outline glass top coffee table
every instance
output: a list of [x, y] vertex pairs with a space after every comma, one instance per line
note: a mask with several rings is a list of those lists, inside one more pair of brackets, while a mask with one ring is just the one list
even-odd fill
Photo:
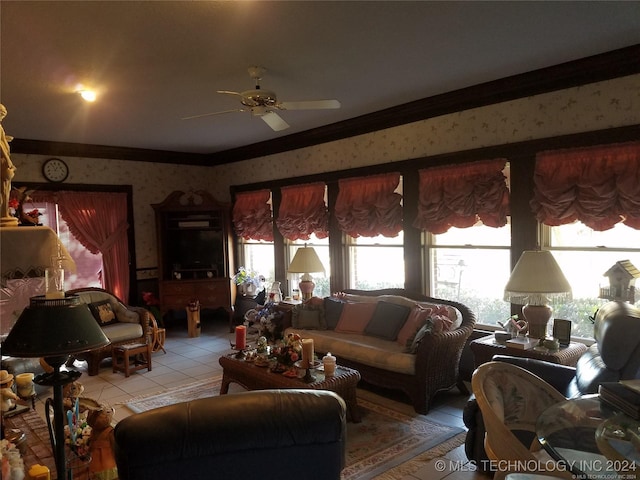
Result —
[[219, 395], [227, 394], [230, 383], [234, 382], [249, 390], [280, 389], [302, 389], [329, 390], [341, 396], [347, 405], [347, 418], [356, 423], [361, 421], [360, 413], [357, 405], [356, 388], [361, 377], [359, 371], [338, 365], [334, 377], [326, 377], [322, 371], [313, 371], [315, 380], [309, 383], [298, 377], [288, 377], [280, 373], [274, 372], [267, 366], [258, 366], [253, 362], [249, 362], [233, 353], [221, 356], [219, 362], [223, 369], [223, 376]]
[[538, 439], [548, 453], [556, 460], [561, 462], [578, 478], [583, 479], [606, 480], [610, 479], [625, 480], [635, 479], [640, 473], [640, 421], [631, 418], [601, 402], [598, 395], [586, 395], [556, 404], [545, 410], [537, 420], [536, 431]]

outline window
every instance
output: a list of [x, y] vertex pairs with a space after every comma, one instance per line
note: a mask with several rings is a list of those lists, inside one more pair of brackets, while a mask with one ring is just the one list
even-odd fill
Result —
[[239, 243], [240, 247], [240, 257], [241, 265], [250, 271], [265, 277], [267, 289], [272, 284], [275, 279], [275, 270], [274, 243], [261, 240], [250, 240], [240, 239]]
[[[308, 241], [301, 240], [291, 241], [287, 242], [288, 257], [285, 264], [289, 265], [293, 259], [298, 248], [305, 245], [313, 247], [324, 267], [325, 273], [317, 272], [309, 272], [313, 278], [315, 285], [313, 295], [319, 297], [330, 296], [330, 280], [331, 274], [330, 270], [329, 239], [327, 238], [319, 239], [315, 234], [311, 234]], [[293, 296], [293, 289], [299, 289], [298, 284], [303, 273], [288, 273], [287, 278], [289, 282], [289, 292], [282, 292], [286, 296]]]
[[81, 244], [74, 236], [70, 230], [68, 225], [60, 215], [57, 205], [51, 202], [39, 203], [33, 202], [33, 208], [37, 208], [42, 214], [39, 218], [42, 224], [48, 226], [58, 234], [60, 240], [76, 263], [76, 273], [65, 271], [65, 290], [87, 287], [96, 287], [103, 288], [103, 283], [102, 274], [103, 268], [102, 255], [98, 253], [94, 255]]
[[[573, 293], [573, 302], [554, 305], [554, 317], [572, 320], [572, 336], [576, 337], [593, 338], [593, 324], [589, 318], [599, 306], [607, 302], [607, 299], [598, 298], [600, 288], [609, 286], [608, 280], [604, 275], [617, 261], [629, 260], [636, 268], [640, 267], [640, 231], [619, 223], [609, 230], [595, 231], [579, 222], [551, 227], [542, 225], [541, 229], [542, 247], [550, 249], [572, 287]], [[636, 294], [636, 305], [640, 304], [640, 300]]]
[[405, 281], [404, 250], [403, 245], [403, 232], [402, 231], [395, 237], [387, 237], [380, 235], [373, 237], [353, 237], [346, 235], [348, 258], [348, 276], [350, 288], [369, 290], [387, 288], [403, 288]]
[[498, 321], [502, 322], [510, 316], [510, 303], [503, 301], [503, 293], [510, 274], [510, 251], [511, 243], [510, 224], [500, 228], [488, 227], [479, 222], [474, 227], [462, 228], [451, 227], [447, 232], [440, 234], [425, 234], [427, 267], [425, 271], [430, 277], [426, 279], [429, 286], [428, 290], [433, 297], [454, 300], [466, 305], [476, 314], [478, 323], [496, 326]]

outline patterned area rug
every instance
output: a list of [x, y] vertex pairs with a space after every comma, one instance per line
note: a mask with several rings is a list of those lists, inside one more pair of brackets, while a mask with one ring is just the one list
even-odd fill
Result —
[[[358, 403], [361, 410], [362, 422], [357, 424], [347, 423], [347, 442], [346, 465], [342, 475], [343, 480], [367, 480], [375, 478], [382, 480], [393, 480], [400, 479], [418, 470], [430, 460], [445, 454], [463, 443], [464, 435], [462, 429], [439, 424], [413, 412], [411, 407], [381, 397], [370, 392], [358, 389]], [[221, 381], [221, 376], [153, 394], [133, 398], [123, 404], [136, 413], [159, 407], [190, 400], [218, 395]]]

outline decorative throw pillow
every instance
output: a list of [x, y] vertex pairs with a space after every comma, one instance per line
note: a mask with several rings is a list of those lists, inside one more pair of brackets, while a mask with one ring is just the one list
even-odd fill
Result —
[[299, 329], [318, 330], [326, 330], [326, 324], [324, 320], [324, 316], [319, 308], [313, 308], [306, 307], [302, 308], [294, 308], [292, 312], [292, 326]]
[[112, 307], [109, 300], [103, 300], [103, 301], [91, 303], [89, 304], [89, 308], [98, 323], [101, 327], [109, 325], [118, 322]]
[[425, 335], [432, 333], [433, 324], [428, 320], [417, 332], [411, 343], [410, 347], [408, 349], [408, 353], [415, 354], [419, 345], [420, 341], [422, 340]]
[[374, 312], [377, 305], [376, 303], [345, 303], [338, 323], [335, 328], [335, 332], [362, 334], [373, 315]]
[[399, 332], [397, 336], [397, 342], [405, 348], [405, 352], [409, 352], [417, 333], [425, 324], [432, 313], [432, 309], [423, 307], [421, 305], [415, 304], [416, 305], [412, 308], [404, 325]]
[[326, 297], [324, 300], [324, 307], [326, 327], [328, 329], [334, 330], [338, 323], [340, 319], [345, 302], [339, 300], [331, 297]]
[[405, 306], [382, 301], [376, 304], [374, 312], [364, 331], [365, 335], [369, 335], [392, 341], [396, 340], [399, 332], [405, 323], [409, 314], [411, 309]]

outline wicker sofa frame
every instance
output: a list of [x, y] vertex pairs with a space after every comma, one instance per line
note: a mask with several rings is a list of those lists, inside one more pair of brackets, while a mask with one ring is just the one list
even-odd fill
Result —
[[461, 312], [463, 319], [460, 327], [452, 331], [435, 334], [425, 335], [419, 345], [416, 354], [415, 375], [402, 374], [362, 364], [341, 357], [341, 364], [359, 371], [363, 380], [368, 383], [386, 388], [403, 391], [410, 399], [417, 413], [426, 414], [435, 395], [440, 391], [448, 390], [456, 386], [465, 394], [470, 393], [459, 376], [459, 364], [463, 348], [474, 327], [476, 320], [475, 314], [466, 306], [458, 302], [430, 297], [403, 289], [394, 288], [375, 290], [344, 290], [348, 294], [369, 296], [390, 295], [398, 295], [418, 301], [451, 305]]
[[153, 316], [146, 308], [129, 306], [125, 304], [117, 297], [104, 289], [92, 287], [87, 287], [68, 291], [67, 294], [81, 294], [85, 292], [100, 292], [110, 295], [116, 301], [124, 305], [126, 309], [137, 313], [139, 317], [143, 333], [141, 337], [132, 338], [117, 342], [113, 342], [104, 347], [75, 355], [71, 360], [75, 359], [87, 361], [88, 373], [91, 377], [99, 373], [100, 364], [103, 360], [112, 356], [112, 347], [132, 343], [147, 343], [151, 334], [152, 325], [157, 325]]

